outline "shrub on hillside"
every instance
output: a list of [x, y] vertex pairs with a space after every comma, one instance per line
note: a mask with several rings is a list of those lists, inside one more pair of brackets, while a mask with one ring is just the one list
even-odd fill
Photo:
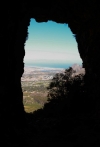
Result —
[[84, 93], [85, 95], [84, 88], [84, 74], [80, 74], [76, 76], [72, 76], [72, 75], [75, 71], [70, 67], [69, 69], [66, 69], [64, 73], [57, 73], [53, 78], [49, 86], [48, 87], [48, 103], [44, 105], [45, 110], [46, 109], [51, 109], [51, 108], [53, 109], [49, 111], [61, 111], [65, 109], [67, 110], [67, 108], [72, 110], [70, 111], [72, 111], [83, 108], [84, 106]]
[[68, 93], [73, 91], [74, 92], [78, 90], [80, 93], [82, 90], [81, 88], [84, 83], [83, 80], [83, 75], [81, 74], [78, 75], [73, 77], [72, 75], [75, 71], [70, 67], [69, 69], [66, 69], [64, 73], [57, 73], [53, 78], [50, 84], [47, 89], [48, 89], [48, 101], [50, 101], [52, 99], [63, 99], [67, 97]]

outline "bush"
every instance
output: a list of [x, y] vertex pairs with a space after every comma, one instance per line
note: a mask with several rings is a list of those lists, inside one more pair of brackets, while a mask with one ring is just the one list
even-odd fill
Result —
[[50, 102], [54, 107], [58, 106], [60, 110], [61, 106], [63, 110], [65, 106], [66, 107], [73, 109], [72, 110], [76, 109], [83, 108], [84, 103], [83, 102], [84, 96], [85, 98], [84, 93], [84, 76], [83, 74], [79, 74], [79, 75], [73, 77], [72, 75], [74, 71], [75, 72], [72, 68], [68, 68], [70, 69], [66, 69], [64, 73], [59, 73], [59, 74], [57, 73], [52, 80], [49, 86], [48, 87], [48, 102]]

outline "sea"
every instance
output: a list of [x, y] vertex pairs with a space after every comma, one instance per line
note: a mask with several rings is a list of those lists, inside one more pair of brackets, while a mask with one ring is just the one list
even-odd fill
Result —
[[73, 66], [74, 64], [83, 65], [80, 63], [73, 63], [67, 64], [63, 63], [57, 64], [58, 63], [54, 64], [56, 63], [52, 64], [42, 63], [43, 64], [39, 63], [34, 63], [36, 64], [32, 63], [25, 63], [25, 67], [35, 67], [44, 68], [42, 67], [51, 68], [57, 68], [68, 69], [68, 68]]

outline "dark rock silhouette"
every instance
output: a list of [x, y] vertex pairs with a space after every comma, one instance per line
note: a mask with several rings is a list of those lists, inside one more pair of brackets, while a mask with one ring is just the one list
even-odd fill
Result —
[[[100, 3], [96, 0], [86, 0], [82, 1], [78, 0], [55, 1], [57, 0], [45, 1], [44, 0], [40, 2], [38, 1], [17, 1], [1, 2], [1, 13], [1, 24], [0, 22], [1, 28], [0, 36], [1, 44], [1, 56], [0, 60], [1, 66], [0, 78], [1, 76], [0, 91], [0, 117], [1, 115], [0, 128], [2, 137], [0, 141], [2, 143], [7, 145], [5, 146], [14, 146], [14, 142], [16, 146], [30, 146], [24, 143], [27, 139], [23, 138], [25, 137], [27, 138], [25, 134], [25, 130], [32, 130], [32, 125], [28, 125], [29, 120], [25, 119], [32, 115], [27, 116], [24, 110], [23, 103], [23, 95], [21, 85], [21, 77], [24, 71], [24, 66], [23, 59], [25, 55], [25, 51], [24, 46], [25, 46], [25, 42], [28, 36], [28, 27], [30, 23], [30, 19], [34, 17], [37, 22], [47, 22], [49, 19], [58, 23], [67, 23], [75, 37], [78, 45], [79, 54], [82, 59], [85, 70], [84, 83], [85, 94], [78, 94], [78, 99], [77, 101], [73, 98], [79, 90], [74, 91], [74, 95], [71, 93], [70, 99], [74, 100], [72, 106], [75, 102], [79, 104], [78, 108], [82, 106], [81, 110], [79, 115], [77, 115], [77, 107], [73, 108], [71, 113], [75, 112], [70, 118], [67, 125], [71, 129], [65, 129], [69, 135], [62, 134], [67, 122], [62, 118], [62, 121], [58, 123], [58, 124], [54, 122], [56, 125], [54, 131], [52, 132], [53, 129], [47, 127], [47, 130], [39, 126], [44, 124], [44, 120], [40, 116], [42, 112], [38, 112], [38, 118], [34, 113], [34, 119], [37, 118], [37, 121], [33, 121], [34, 125], [33, 130], [35, 136], [34, 130], [39, 127], [41, 133], [37, 135], [37, 138], [31, 137], [30, 144], [34, 140], [34, 146], [54, 146], [58, 145], [63, 146], [68, 145], [68, 143], [73, 146], [79, 145], [80, 146], [98, 146], [99, 142], [100, 132], [100, 86], [99, 87], [100, 79], [100, 61], [99, 63], [100, 55], [100, 51], [99, 47], [100, 41]], [[38, 145], [35, 144], [39, 137], [41, 143]], [[46, 116], [46, 125], [50, 123]], [[49, 137], [50, 130], [53, 135], [52, 139], [50, 135]], [[83, 98], [83, 105], [82, 102], [79, 97]], [[61, 140], [59, 134], [61, 133], [62, 135]], [[81, 121], [81, 113], [82, 115], [82, 124]], [[43, 135], [41, 140], [40, 137], [41, 135]], [[84, 107], [84, 111], [82, 111], [83, 106]], [[52, 125], [53, 125], [53, 118], [52, 120]], [[77, 122], [75, 121], [77, 117]], [[44, 139], [46, 135], [46, 140]]]

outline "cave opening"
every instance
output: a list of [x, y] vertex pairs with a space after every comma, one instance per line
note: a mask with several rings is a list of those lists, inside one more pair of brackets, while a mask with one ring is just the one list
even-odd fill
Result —
[[28, 34], [29, 34], [25, 43], [25, 52], [24, 63], [25, 63], [24, 67], [24, 71], [23, 75], [21, 79], [23, 94], [23, 99], [24, 107], [26, 112], [32, 112], [38, 109], [43, 107], [43, 106], [47, 101], [47, 92], [48, 94], [47, 88], [51, 81], [53, 77], [56, 73], [63, 73], [67, 68], [71, 67], [78, 72], [83, 72], [82, 63], [82, 61], [79, 55], [78, 49], [77, 48], [77, 44], [74, 36], [69, 28], [67, 24], [59, 24], [55, 22], [51, 21], [39, 23], [36, 22], [35, 19], [30, 19], [30, 24], [28, 28]]
[[[64, 1], [52, 1], [48, 2], [42, 1], [42, 3], [34, 3], [27, 1], [17, 1], [6, 3], [2, 3], [5, 13], [1, 12], [1, 36], [0, 34], [1, 42], [1, 73], [1, 97], [0, 101], [1, 131], [1, 144], [5, 144], [7, 146], [60, 146], [65, 146], [65, 144], [69, 146], [83, 146], [91, 146], [100, 144], [100, 106], [100, 69], [99, 71], [100, 63], [99, 61], [100, 57], [100, 34], [99, 36], [100, 28], [100, 12], [100, 5], [95, 1], [89, 1], [69, 0], [65, 3]], [[24, 110], [23, 103], [23, 95], [21, 83], [21, 79], [24, 70], [24, 66], [23, 59], [25, 54], [26, 48], [24, 51], [24, 44], [26, 40], [27, 32], [27, 28], [29, 25], [29, 19], [34, 17], [37, 22], [47, 22], [49, 19], [58, 23], [67, 23], [71, 30], [75, 35], [78, 46], [78, 50], [82, 60], [83, 66], [86, 71], [85, 78], [85, 95], [82, 91], [79, 96], [79, 92], [73, 89], [74, 93], [71, 92], [69, 96], [71, 107], [70, 106], [71, 113], [67, 112], [67, 107], [68, 103], [63, 103], [62, 108], [62, 112], [58, 111], [61, 106], [60, 104], [57, 110], [50, 107], [50, 110], [46, 109], [45, 114], [40, 111], [36, 112], [38, 116], [33, 118], [32, 123], [29, 119], [27, 124], [26, 115]], [[43, 23], [39, 23], [40, 26]], [[66, 31], [66, 24], [65, 26], [64, 26]], [[25, 57], [25, 59], [27, 55], [27, 51]], [[78, 93], [78, 99], [76, 99]], [[54, 45], [51, 43], [52, 47]], [[70, 60], [73, 61], [73, 58]], [[63, 39], [63, 37], [59, 40]], [[55, 107], [55, 103], [53, 106]], [[28, 114], [27, 118], [29, 118]], [[40, 41], [37, 42], [40, 43]], [[67, 46], [66, 49], [67, 52]]]

